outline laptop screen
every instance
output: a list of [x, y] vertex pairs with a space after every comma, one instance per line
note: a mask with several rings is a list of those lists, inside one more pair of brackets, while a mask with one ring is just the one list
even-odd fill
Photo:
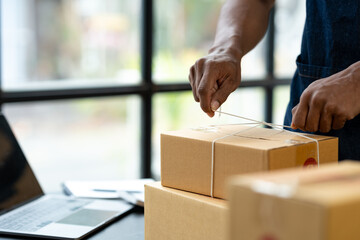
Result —
[[24, 155], [11, 129], [4, 116], [0, 114], [0, 211], [6, 210], [24, 202], [26, 202], [36, 197], [43, 195], [43, 192], [37, 180]]

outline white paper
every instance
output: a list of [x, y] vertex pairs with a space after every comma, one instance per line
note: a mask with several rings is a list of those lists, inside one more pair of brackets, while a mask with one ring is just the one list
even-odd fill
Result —
[[144, 185], [155, 181], [152, 179], [138, 179], [136, 180], [130, 180], [108, 181], [67, 181], [63, 183], [64, 190], [69, 194], [73, 195], [76, 197], [91, 198], [114, 199], [122, 198], [134, 204], [139, 205], [143, 205], [144, 197]]

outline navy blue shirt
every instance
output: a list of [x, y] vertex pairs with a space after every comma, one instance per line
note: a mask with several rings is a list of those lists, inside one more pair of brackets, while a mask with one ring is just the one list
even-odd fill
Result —
[[[327, 77], [345, 69], [354, 63], [360, 61], [360, 0], [348, 0], [344, 1], [334, 0], [307, 0], [306, 5], [306, 19], [302, 41], [301, 52], [296, 61], [297, 69], [291, 83], [290, 101], [286, 112], [284, 124], [290, 126], [292, 118], [291, 109], [298, 104], [301, 94], [313, 81]], [[360, 160], [360, 114], [352, 120], [347, 121], [343, 129], [339, 130], [332, 130], [325, 135], [335, 136], [339, 137], [339, 160], [348, 159]]]

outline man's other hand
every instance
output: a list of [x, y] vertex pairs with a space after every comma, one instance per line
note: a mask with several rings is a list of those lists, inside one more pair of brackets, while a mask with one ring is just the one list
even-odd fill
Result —
[[239, 86], [241, 79], [241, 71], [240, 60], [228, 53], [222, 53], [224, 52], [217, 53], [213, 52], [206, 56], [196, 61], [196, 62], [190, 69], [189, 79], [195, 101], [200, 102], [200, 105], [203, 111], [213, 118], [214, 114], [214, 111], [218, 109], [226, 100], [230, 94]]
[[350, 120], [357, 116], [360, 112], [360, 62], [359, 62], [352, 65], [348, 68], [327, 78], [317, 80], [310, 84], [301, 96], [299, 104], [292, 109], [293, 120], [292, 121], [292, 128], [310, 132], [314, 132], [319, 131], [324, 133], [328, 132], [332, 129], [341, 129], [345, 124], [347, 120]]

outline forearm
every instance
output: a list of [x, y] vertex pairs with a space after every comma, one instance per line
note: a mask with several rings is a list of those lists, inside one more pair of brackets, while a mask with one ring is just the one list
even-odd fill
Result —
[[190, 69], [189, 80], [192, 88], [195, 101], [200, 102], [201, 109], [211, 117], [214, 116], [214, 111], [218, 109], [226, 100], [230, 93], [236, 90], [241, 81], [241, 66], [240, 62], [242, 57], [253, 48], [254, 48], [264, 35], [268, 25], [268, 20], [270, 11], [274, 4], [274, 0], [227, 0], [222, 9], [219, 20], [214, 43], [207, 56], [198, 59]]
[[215, 40], [213, 45], [209, 52], [210, 53], [220, 53], [225, 52], [234, 56], [238, 59], [240, 59], [248, 52], [253, 49], [265, 34], [268, 24], [269, 13], [274, 4], [274, 0], [227, 0], [222, 9], [221, 12], [217, 28]]

